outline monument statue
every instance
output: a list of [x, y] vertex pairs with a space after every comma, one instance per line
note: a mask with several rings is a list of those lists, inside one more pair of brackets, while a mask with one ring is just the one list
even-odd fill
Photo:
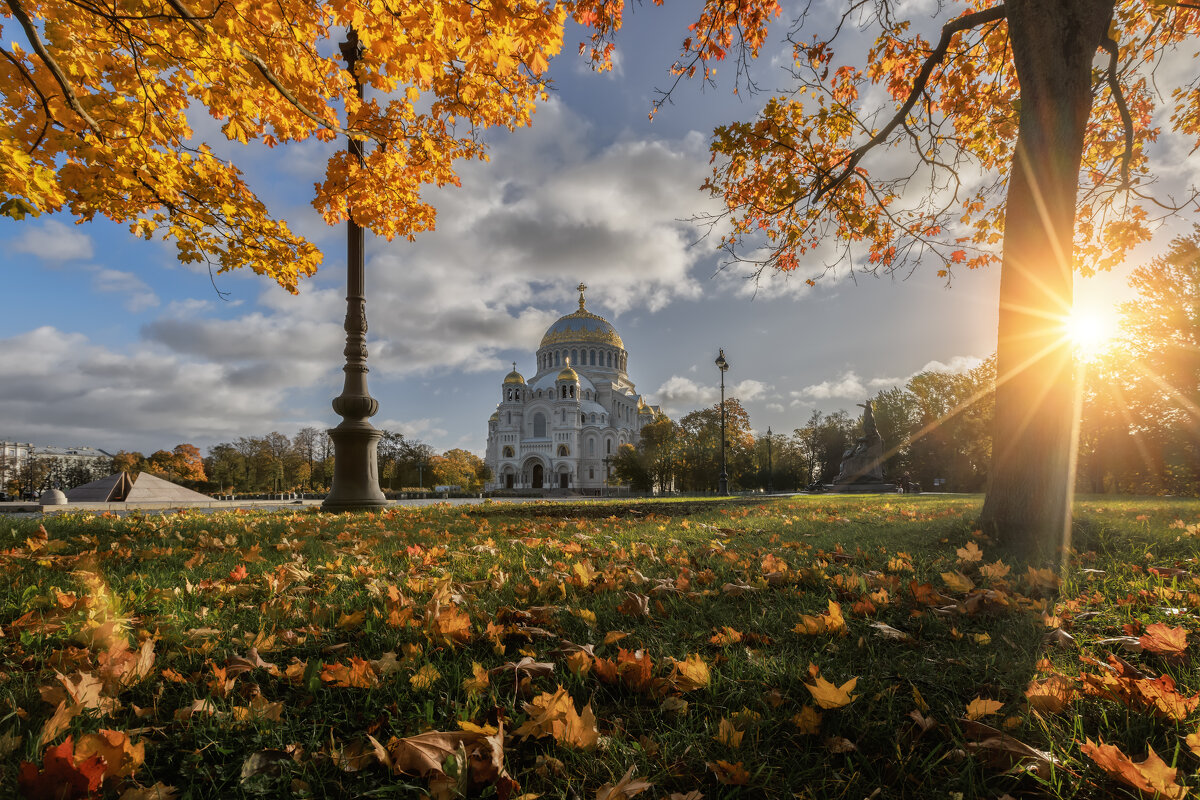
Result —
[[883, 443], [875, 423], [871, 401], [868, 399], [866, 403], [857, 405], [864, 409], [862, 420], [863, 435], [856, 440], [855, 444], [844, 452], [841, 461], [839, 474], [835, 477], [833, 483], [837, 485], [866, 484], [883, 484], [883, 464], [884, 458]]

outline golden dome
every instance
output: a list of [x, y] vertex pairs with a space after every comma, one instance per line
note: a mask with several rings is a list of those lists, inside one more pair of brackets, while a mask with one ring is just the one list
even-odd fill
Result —
[[579, 308], [573, 313], [563, 316], [548, 328], [541, 342], [540, 348], [563, 343], [597, 343], [610, 345], [624, 349], [622, 340], [613, 327], [607, 320], [586, 310], [584, 303], [584, 291], [587, 287], [581, 283], [579, 287]]
[[566, 367], [558, 374], [557, 380], [562, 381], [578, 381], [579, 377], [577, 373], [570, 365], [570, 359], [566, 358]]
[[515, 362], [513, 362], [513, 370], [505, 378], [503, 382], [506, 385], [512, 384], [525, 385], [525, 381], [522, 375], [517, 371]]

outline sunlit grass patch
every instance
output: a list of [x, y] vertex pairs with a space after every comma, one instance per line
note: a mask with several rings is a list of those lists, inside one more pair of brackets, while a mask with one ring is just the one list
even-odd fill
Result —
[[[804, 497], [773, 501], [396, 508], [373, 514], [330, 516], [314, 512], [106, 517], [71, 515], [8, 522], [0, 534], [0, 620], [5, 638], [0, 684], [8, 708], [0, 725], [0, 794], [10, 794], [58, 768], [79, 772], [103, 794], [162, 783], [198, 797], [395, 795], [592, 797], [644, 780], [657, 796], [887, 796], [997, 795], [1103, 796], [1158, 779], [1164, 793], [1195, 783], [1200, 678], [1192, 657], [1200, 595], [1195, 501], [1081, 501], [1075, 551], [1062, 570], [1008, 562], [973, 526], [979, 497]], [[119, 731], [138, 755], [89, 763], [89, 734]]]

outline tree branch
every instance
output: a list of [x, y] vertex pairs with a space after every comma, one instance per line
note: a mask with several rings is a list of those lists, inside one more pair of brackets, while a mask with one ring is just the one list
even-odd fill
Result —
[[1130, 185], [1130, 171], [1134, 146], [1134, 125], [1118, 79], [1117, 70], [1119, 51], [1118, 43], [1110, 37], [1106, 36], [1100, 43], [1100, 47], [1109, 54], [1109, 60], [1106, 72], [1106, 81], [1113, 96], [1120, 114], [1124, 129], [1125, 149], [1121, 157], [1121, 189], [1127, 189]]
[[31, 88], [40, 101], [45, 117], [45, 121], [37, 138], [29, 148], [28, 153], [32, 154], [38, 148], [51, 124], [55, 122], [52, 110], [46, 97], [36, 83], [34, 79], [20, 60], [6, 50], [0, 49], [0, 53], [11, 62]]
[[[291, 105], [316, 124], [337, 134], [350, 136], [355, 133], [363, 134], [380, 143], [384, 142], [378, 135], [362, 131], [344, 129], [327, 121], [306, 107], [278, 78], [261, 58], [238, 44], [237, 49], [240, 55], [255, 66], [264, 79]], [[199, 19], [183, 4], [182, 0], [165, 0], [168, 4], [204, 38], [207, 38], [207, 31], [200, 23]]]
[[1002, 4], [995, 7], [962, 16], [943, 26], [940, 40], [936, 48], [926, 59], [904, 103], [883, 128], [867, 142], [853, 150], [839, 172], [825, 183], [815, 183], [812, 193], [813, 200], [818, 200], [838, 187], [854, 174], [857, 166], [869, 151], [887, 140], [896, 127], [903, 122], [923, 92], [934, 69], [944, 58], [956, 33], [1003, 19], [1007, 16], [1007, 7]]
[[22, 27], [33, 49], [47, 68], [64, 93], [64, 97], [69, 107], [86, 122], [100, 141], [104, 143], [105, 139], [98, 123], [81, 105], [64, 72], [42, 42], [30, 18], [16, 0], [5, 0], [8, 6]]

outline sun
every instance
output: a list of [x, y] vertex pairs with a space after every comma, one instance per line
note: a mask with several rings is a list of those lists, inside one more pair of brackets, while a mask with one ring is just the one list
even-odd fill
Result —
[[1105, 350], [1115, 333], [1115, 322], [1112, 315], [1095, 309], [1075, 309], [1064, 321], [1065, 335], [1070, 341], [1077, 354], [1085, 360], [1093, 359]]

